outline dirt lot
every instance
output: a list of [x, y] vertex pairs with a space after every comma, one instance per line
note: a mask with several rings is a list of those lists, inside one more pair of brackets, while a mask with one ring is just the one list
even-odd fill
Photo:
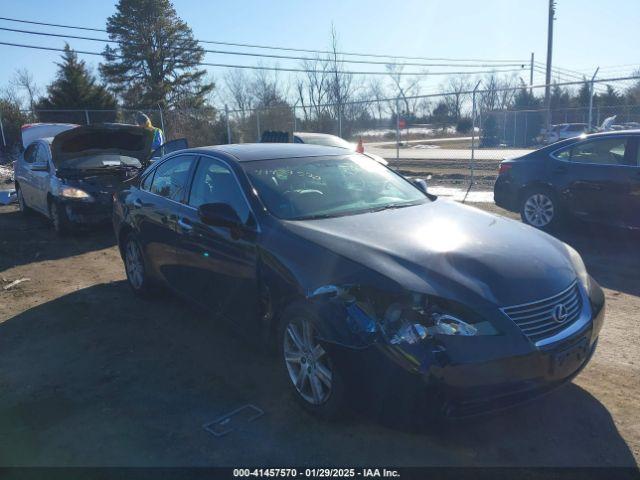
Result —
[[[389, 427], [360, 412], [338, 424], [325, 424], [303, 413], [287, 394], [273, 359], [259, 352], [227, 326], [167, 295], [151, 302], [135, 298], [126, 286], [122, 265], [109, 230], [63, 239], [56, 238], [41, 217], [23, 218], [13, 206], [0, 207], [0, 286], [22, 278], [31, 279], [0, 293], [0, 465], [292, 465], [408, 465], [635, 466], [640, 456], [640, 381], [638, 312], [640, 308], [640, 253], [637, 236], [586, 229], [564, 239], [581, 251], [592, 274], [607, 291], [608, 312], [597, 355], [576, 381], [535, 402], [494, 415], [418, 432]], [[265, 410], [265, 416], [219, 439], [202, 429], [202, 425], [248, 402]], [[495, 206], [481, 205], [503, 215]]]

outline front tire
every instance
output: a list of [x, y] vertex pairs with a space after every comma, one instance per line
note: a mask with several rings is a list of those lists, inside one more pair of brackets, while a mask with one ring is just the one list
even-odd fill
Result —
[[32, 213], [32, 209], [30, 209], [27, 205], [23, 195], [21, 187], [18, 184], [16, 187], [16, 194], [18, 202], [19, 209], [22, 214], [26, 216], [31, 214]]
[[71, 230], [71, 223], [69, 219], [65, 208], [53, 199], [49, 204], [49, 216], [53, 227], [56, 233], [61, 236], [67, 235]]
[[342, 416], [346, 410], [346, 384], [338, 363], [323, 346], [319, 339], [318, 330], [319, 318], [312, 308], [303, 304], [294, 304], [285, 310], [282, 317], [278, 334], [279, 342], [279, 358], [285, 378], [297, 401], [308, 411], [326, 420], [333, 420]]
[[560, 223], [562, 213], [556, 195], [550, 190], [543, 188], [533, 188], [526, 191], [522, 197], [520, 208], [520, 214], [523, 222], [529, 225], [544, 231], [551, 231], [556, 229]]

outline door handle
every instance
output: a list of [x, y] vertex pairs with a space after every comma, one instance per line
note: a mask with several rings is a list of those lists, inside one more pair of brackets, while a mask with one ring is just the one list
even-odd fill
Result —
[[182, 218], [180, 218], [177, 222], [178, 226], [185, 232], [189, 232], [193, 229], [193, 225], [191, 224], [186, 220]]

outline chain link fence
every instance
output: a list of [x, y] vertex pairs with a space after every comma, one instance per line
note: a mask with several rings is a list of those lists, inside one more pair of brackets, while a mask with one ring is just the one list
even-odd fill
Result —
[[[544, 107], [544, 85], [484, 89], [480, 81], [474, 91], [379, 99], [367, 99], [335, 104], [307, 104], [299, 101], [292, 105], [282, 103], [262, 108], [233, 109], [229, 108], [169, 109], [66, 110], [44, 110], [13, 112], [0, 112], [0, 141], [5, 152], [16, 152], [20, 149], [19, 125], [32, 122], [61, 122], [85, 125], [106, 122], [135, 123], [136, 112], [141, 111], [148, 115], [154, 125], [163, 129], [167, 139], [186, 138], [191, 146], [257, 142], [267, 139], [290, 142], [297, 141], [295, 132], [320, 133], [334, 135], [351, 142], [354, 149], [359, 139], [363, 140], [365, 152], [381, 156], [404, 175], [428, 178], [435, 191], [456, 190], [467, 192], [474, 186], [475, 190], [489, 191], [496, 178], [499, 162], [506, 157], [521, 155], [552, 141], [598, 130], [605, 119], [615, 117], [606, 128], [617, 129], [640, 127], [640, 101], [608, 105], [596, 101], [587, 106]], [[622, 93], [628, 90], [630, 79], [636, 84], [640, 77], [628, 77], [623, 79], [602, 79]], [[585, 82], [566, 82], [566, 88], [577, 88]], [[416, 105], [416, 111], [406, 111], [403, 105]], [[324, 143], [331, 143], [330, 139], [320, 139]]]

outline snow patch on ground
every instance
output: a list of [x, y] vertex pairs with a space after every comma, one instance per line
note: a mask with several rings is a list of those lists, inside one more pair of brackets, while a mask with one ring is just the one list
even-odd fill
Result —
[[[432, 194], [457, 201], [462, 201], [467, 193], [467, 188], [463, 188], [440, 186], [428, 186], [428, 192]], [[468, 203], [493, 203], [494, 200], [493, 195], [493, 191], [480, 191], [472, 189], [468, 193], [466, 201]]]

